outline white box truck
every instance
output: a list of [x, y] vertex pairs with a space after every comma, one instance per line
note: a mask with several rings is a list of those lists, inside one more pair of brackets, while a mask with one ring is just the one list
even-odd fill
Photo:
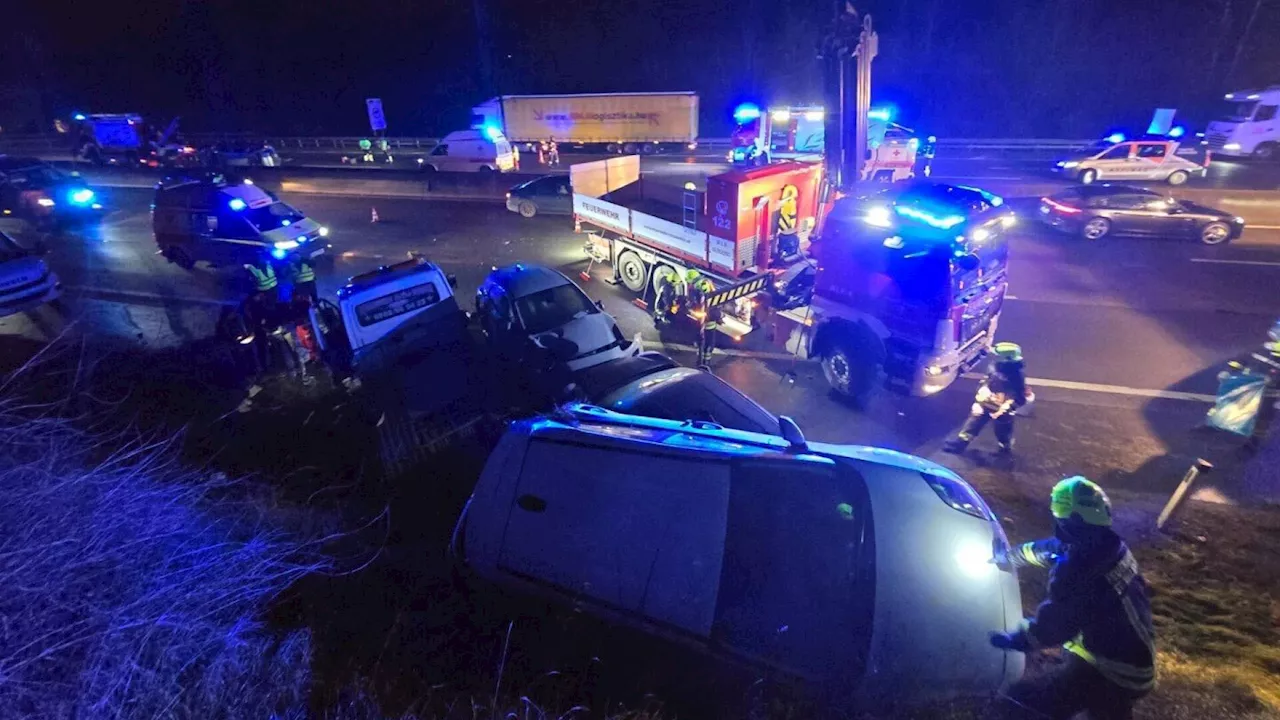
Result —
[[512, 95], [495, 97], [473, 108], [473, 128], [496, 128], [511, 142], [522, 146], [554, 139], [561, 148], [593, 152], [628, 153], [683, 152], [696, 147], [699, 103], [697, 94], [692, 92], [624, 93], [545, 95]]

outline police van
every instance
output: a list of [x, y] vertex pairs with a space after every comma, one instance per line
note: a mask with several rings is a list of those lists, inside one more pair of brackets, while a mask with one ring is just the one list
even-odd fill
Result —
[[201, 260], [215, 266], [236, 266], [259, 263], [269, 259], [280, 261], [296, 257], [317, 258], [327, 251], [328, 229], [250, 181], [233, 182], [223, 175], [168, 177], [157, 184], [152, 209], [153, 229], [157, 245], [168, 260], [188, 270]]

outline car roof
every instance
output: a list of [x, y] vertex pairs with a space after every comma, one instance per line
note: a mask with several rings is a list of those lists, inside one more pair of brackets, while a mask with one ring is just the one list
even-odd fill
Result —
[[415, 256], [396, 264], [381, 266], [373, 270], [351, 277], [346, 285], [338, 291], [339, 297], [344, 299], [352, 294], [415, 274], [429, 275], [438, 278], [443, 276], [443, 272], [438, 266], [419, 256]]
[[[798, 452], [832, 459], [839, 458], [898, 468], [963, 481], [954, 471], [929, 460], [890, 449], [865, 446], [807, 442], [805, 447], [793, 446], [783, 437], [745, 431], [695, 426], [689, 423], [624, 414], [591, 405], [571, 404], [562, 407], [556, 414], [534, 419], [532, 435], [546, 429], [571, 428], [580, 423], [615, 425], [619, 430], [607, 434], [623, 442], [630, 441], [652, 442], [663, 433], [678, 433], [695, 438], [705, 438], [709, 443], [680, 442], [682, 448], [722, 454], [752, 455], [792, 453]], [[654, 431], [654, 437], [645, 437], [645, 430]]]
[[523, 297], [534, 293], [572, 283], [566, 276], [555, 270], [542, 266], [519, 263], [512, 265], [494, 269], [485, 280], [499, 285], [513, 297]]
[[1103, 183], [1104, 184], [1075, 185], [1059, 192], [1071, 191], [1083, 197], [1094, 197], [1127, 194], [1160, 196], [1160, 193], [1138, 186], [1122, 184]]
[[25, 169], [36, 166], [44, 166], [49, 164], [35, 157], [23, 156], [0, 155], [0, 170], [12, 170]]
[[696, 408], [712, 413], [707, 418], [675, 417], [670, 419], [685, 420], [707, 419], [727, 428], [758, 430], [770, 434], [778, 434], [778, 420], [774, 415], [712, 373], [689, 367], [678, 366], [659, 370], [636, 379], [599, 398], [599, 404], [615, 411], [666, 414], [684, 403], [686, 409], [706, 400], [704, 392], [717, 399], [708, 406]]

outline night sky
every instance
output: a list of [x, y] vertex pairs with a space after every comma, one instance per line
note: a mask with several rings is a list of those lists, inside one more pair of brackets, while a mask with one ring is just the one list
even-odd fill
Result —
[[[296, 133], [354, 134], [365, 130], [363, 97], [383, 97], [392, 135], [428, 135], [466, 126], [470, 107], [491, 94], [695, 90], [702, 96], [702, 135], [726, 135], [733, 104], [750, 98], [764, 103], [820, 102], [822, 86], [814, 49], [834, 9], [828, 1], [690, 0], [639, 3], [616, 0], [383, 0], [377, 2], [277, 0], [190, 0], [182, 2], [19, 2], [0, 31], [0, 94], [10, 130], [17, 107], [41, 106], [26, 116], [49, 119], [76, 109], [92, 112], [136, 111], [161, 120], [181, 114], [184, 128]], [[1154, 106], [1168, 106], [1202, 116], [1225, 91], [1280, 82], [1280, 4], [1277, 0], [864, 0], [857, 9], [872, 13], [882, 38], [873, 80], [875, 99], [897, 105], [901, 122], [943, 136], [1079, 137], [1101, 134], [1114, 126], [1144, 124]]]

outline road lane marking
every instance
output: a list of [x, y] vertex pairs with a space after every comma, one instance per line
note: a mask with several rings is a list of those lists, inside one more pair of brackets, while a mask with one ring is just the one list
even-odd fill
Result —
[[1245, 230], [1280, 230], [1280, 225], [1251, 225], [1246, 222], [1245, 226]]
[[1259, 266], [1265, 266], [1280, 267], [1280, 262], [1274, 261], [1238, 260], [1228, 259], [1204, 258], [1190, 258], [1191, 262], [1219, 264], [1233, 264]]
[[[1177, 391], [1136, 388], [1115, 385], [1039, 378], [1025, 378], [1027, 386], [1053, 388], [1098, 393], [1161, 399], [1179, 400], [1210, 403], [1216, 401], [1216, 396], [1206, 394]], [[978, 373], [967, 373], [961, 377], [968, 379], [981, 380], [986, 376]]]
[[1029, 178], [1016, 176], [988, 176], [966, 175], [931, 175], [929, 179], [934, 180], [955, 180], [978, 181], [1031, 181]]
[[192, 296], [165, 295], [158, 293], [142, 291], [129, 291], [94, 287], [90, 286], [63, 286], [66, 291], [98, 299], [111, 301], [126, 300], [136, 300], [165, 303], [174, 302], [198, 305], [221, 306], [235, 307], [238, 303], [232, 301], [212, 298], [204, 298]]

